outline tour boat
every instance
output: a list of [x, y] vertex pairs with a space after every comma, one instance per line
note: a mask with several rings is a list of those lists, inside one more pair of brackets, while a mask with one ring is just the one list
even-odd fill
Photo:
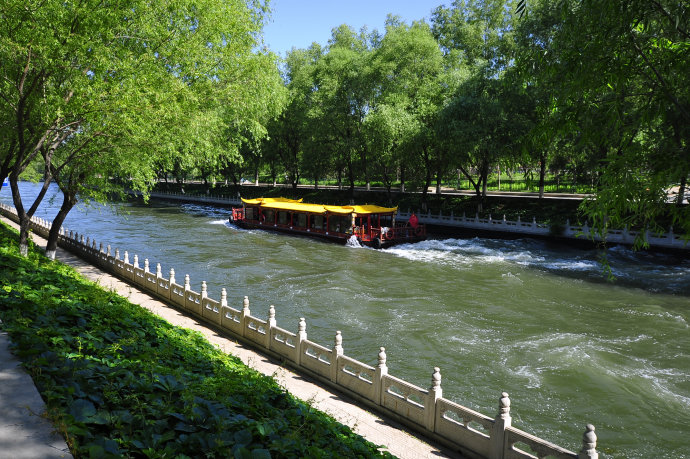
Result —
[[255, 228], [316, 237], [339, 243], [356, 243], [376, 248], [384, 248], [403, 243], [420, 241], [426, 239], [426, 228], [413, 217], [409, 223], [399, 224], [395, 222], [397, 207], [389, 208], [372, 205], [361, 205], [339, 206], [304, 203], [300, 200], [281, 198], [259, 198], [255, 199], [242, 199], [243, 207], [233, 209], [230, 221], [243, 228]]

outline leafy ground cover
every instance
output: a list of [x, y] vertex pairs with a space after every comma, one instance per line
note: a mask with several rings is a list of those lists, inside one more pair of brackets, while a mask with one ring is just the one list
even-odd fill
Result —
[[0, 223], [0, 318], [13, 343], [13, 352], [30, 372], [47, 406], [47, 415], [66, 439], [75, 457], [148, 457], [152, 458], [219, 457], [252, 458], [291, 457], [391, 457], [340, 423], [290, 395], [273, 380], [247, 367], [237, 358], [223, 353], [208, 343], [201, 334], [174, 326], [119, 296], [85, 280], [71, 268], [43, 257], [33, 247], [27, 259], [19, 256], [16, 233]]

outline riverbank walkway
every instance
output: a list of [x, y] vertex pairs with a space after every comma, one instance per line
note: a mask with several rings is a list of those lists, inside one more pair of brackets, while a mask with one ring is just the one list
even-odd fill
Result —
[[[211, 343], [223, 351], [237, 356], [247, 365], [264, 374], [272, 377], [290, 393], [332, 416], [368, 440], [380, 446], [395, 456], [405, 459], [438, 458], [463, 458], [458, 455], [427, 443], [407, 432], [401, 425], [381, 418], [361, 408], [352, 401], [341, 395], [331, 392], [232, 339], [224, 337], [205, 325], [92, 265], [65, 250], [57, 248], [56, 259], [73, 267], [86, 278], [125, 297], [130, 301], [147, 309], [175, 325], [201, 332]], [[0, 333], [0, 458], [27, 459], [72, 458], [63, 439], [43, 416], [46, 408], [32, 380], [9, 351], [9, 340], [5, 334]], [[33, 242], [45, 248], [46, 240], [32, 233]], [[15, 228], [17, 224], [0, 215], [0, 221]]]

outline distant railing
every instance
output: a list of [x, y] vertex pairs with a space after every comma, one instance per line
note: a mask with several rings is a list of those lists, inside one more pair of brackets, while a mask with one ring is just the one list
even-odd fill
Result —
[[[478, 213], [474, 217], [456, 216], [451, 211], [448, 215], [434, 214], [429, 211], [425, 213], [416, 213], [420, 223], [451, 227], [456, 227], [548, 237], [556, 236], [569, 239], [602, 241], [601, 236], [592, 232], [588, 225], [571, 225], [569, 219], [557, 232], [550, 224], [538, 223], [534, 217], [529, 221], [522, 221], [519, 216], [517, 221], [506, 220], [505, 216], [499, 219], [494, 219], [490, 214], [488, 218], [479, 218]], [[241, 206], [242, 202], [239, 197], [235, 198], [228, 195], [198, 194], [191, 194], [168, 192], [151, 192], [150, 196], [156, 198], [232, 206]], [[667, 233], [657, 234], [646, 230], [644, 236], [651, 247], [690, 250], [690, 245], [683, 235], [674, 234], [672, 226]], [[640, 232], [626, 229], [607, 230], [606, 243], [632, 245]], [[396, 219], [400, 221], [406, 221], [413, 212], [404, 212], [399, 210]]]
[[[212, 204], [228, 206], [241, 206], [242, 204], [240, 197], [231, 196], [226, 194], [211, 194], [213, 193], [202, 194], [179, 192], [156, 191], [152, 191], [147, 194], [151, 197], [176, 201], [191, 202], [196, 202], [206, 204]], [[142, 196], [141, 192], [129, 190], [129, 193], [136, 196]]]
[[[300, 317], [297, 333], [276, 326], [275, 307], [270, 305], [267, 320], [251, 315], [248, 296], [243, 298], [241, 310], [228, 305], [226, 290], [222, 289], [220, 301], [208, 298], [206, 282], [202, 282], [200, 293], [192, 290], [189, 275], [185, 275], [183, 284], [177, 284], [174, 269], [170, 269], [169, 278], [163, 277], [160, 263], [156, 264], [156, 273], [150, 272], [149, 260], [145, 258], [143, 269], [136, 254], [131, 263], [128, 251], [120, 260], [120, 250], [116, 248], [113, 256], [111, 248], [63, 227], [59, 236], [59, 245], [147, 292], [214, 325], [229, 335], [246, 343], [267, 354], [283, 359], [298, 371], [303, 372], [328, 385], [337, 389], [379, 412], [452, 449], [470, 457], [498, 459], [529, 458], [562, 458], [597, 459], [595, 427], [590, 424], [586, 426], [579, 453], [572, 452], [513, 427], [510, 412], [511, 402], [507, 393], [500, 394], [497, 417], [491, 418], [442, 397], [440, 368], [433, 368], [430, 388], [425, 389], [388, 374], [386, 348], [379, 348], [377, 366], [371, 366], [344, 355], [341, 332], [336, 332], [332, 349], [307, 339], [306, 320]], [[40, 236], [47, 238], [51, 222], [35, 217], [29, 226]], [[18, 220], [13, 208], [0, 203], [0, 212], [14, 221]]]
[[[456, 216], [451, 211], [449, 215], [433, 214], [429, 211], [425, 213], [415, 213], [420, 222], [431, 225], [466, 228], [479, 230], [521, 234], [546, 237], [551, 236], [573, 239], [602, 241], [601, 237], [592, 231], [588, 225], [571, 225], [569, 220], [557, 231], [548, 224], [538, 223], [534, 217], [531, 221], [522, 221], [519, 216], [517, 221], [506, 220], [505, 215], [500, 219], [493, 219], [491, 215], [487, 218], [480, 218], [476, 213], [474, 217]], [[690, 250], [690, 245], [683, 235], [674, 234], [672, 226], [667, 233], [657, 234], [647, 231], [644, 235], [650, 247], [669, 248], [685, 250]], [[608, 230], [605, 239], [607, 243], [632, 245], [640, 232], [626, 229], [620, 230]], [[415, 212], [405, 212], [399, 211], [395, 218], [404, 222]]]

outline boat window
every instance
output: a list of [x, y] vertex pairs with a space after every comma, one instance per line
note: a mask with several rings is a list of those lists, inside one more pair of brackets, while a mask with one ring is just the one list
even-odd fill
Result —
[[351, 216], [339, 216], [331, 215], [328, 219], [328, 232], [334, 232], [345, 233], [350, 229], [351, 225]]
[[248, 220], [254, 220], [255, 218], [254, 213], [255, 209], [252, 207], [246, 207], [245, 212], [245, 219]]
[[296, 226], [303, 228], [306, 228], [307, 224], [307, 215], [303, 213], [299, 213], [298, 215], [297, 213]]
[[265, 216], [265, 222], [268, 223], [273, 224], [275, 221], [275, 211], [271, 209], [267, 209], [263, 212]]
[[339, 218], [331, 214], [328, 219], [328, 231], [331, 232], [336, 232], [339, 228], [338, 219]]
[[312, 226], [311, 226], [313, 229], [322, 230], [324, 229], [324, 225], [325, 221], [323, 216], [321, 215], [316, 215], [312, 217]]
[[279, 212], [278, 213], [278, 224], [286, 225], [288, 222], [288, 213], [285, 211], [281, 211]]

